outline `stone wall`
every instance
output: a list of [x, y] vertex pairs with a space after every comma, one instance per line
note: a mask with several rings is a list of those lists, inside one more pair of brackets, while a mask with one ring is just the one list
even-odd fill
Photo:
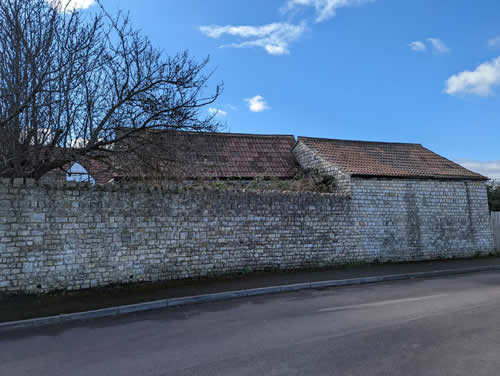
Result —
[[29, 182], [0, 180], [0, 292], [44, 292], [59, 289], [79, 289], [116, 283], [197, 277], [255, 270], [319, 267], [350, 262], [395, 261], [461, 257], [492, 250], [492, 236], [489, 229], [485, 186], [478, 182], [461, 182], [352, 179], [352, 198], [339, 197], [332, 194], [231, 191], [210, 190], [206, 191], [187, 190], [175, 183], [154, 190], [141, 186], [39, 185]]
[[475, 256], [478, 252], [487, 253], [494, 250], [493, 237], [489, 224], [489, 216], [485, 183], [478, 181], [461, 181], [390, 179], [367, 179], [352, 177], [352, 210], [355, 215], [353, 233], [361, 237], [357, 245], [363, 254], [375, 258], [380, 261], [404, 261]]
[[327, 161], [322, 158], [315, 152], [302, 142], [297, 142], [292, 151], [299, 164], [303, 168], [311, 168], [319, 170], [322, 173], [334, 176], [336, 183], [338, 193], [348, 196], [351, 194], [351, 177], [333, 164], [333, 163]]

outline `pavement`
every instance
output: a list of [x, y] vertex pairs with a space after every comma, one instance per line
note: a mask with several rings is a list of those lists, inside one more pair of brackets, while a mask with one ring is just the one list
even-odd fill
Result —
[[483, 272], [428, 279], [417, 279], [348, 287], [311, 290], [245, 298], [138, 313], [117, 317], [0, 333], [0, 374], [12, 376], [23, 375], [125, 375], [177, 376], [190, 375], [364, 375], [459, 375], [497, 375], [500, 368], [500, 272]]
[[[267, 272], [244, 274], [222, 279], [212, 279], [129, 284], [124, 286], [114, 286], [67, 293], [63, 292], [41, 295], [0, 296], [0, 323], [44, 317], [51, 317], [79, 312], [98, 310], [127, 305], [136, 305], [140, 303], [182, 298], [201, 295], [292, 285], [296, 285], [296, 289], [303, 287], [297, 285], [315, 283], [319, 284], [325, 281], [342, 281], [356, 279], [371, 278], [418, 273], [434, 272], [444, 270], [457, 270], [490, 267], [500, 267], [500, 257], [488, 257], [484, 258], [392, 264], [383, 264], [353, 265], [318, 271]], [[103, 314], [115, 314], [113, 309]], [[130, 311], [130, 307], [125, 307], [125, 311]], [[277, 289], [268, 289], [272, 292]]]

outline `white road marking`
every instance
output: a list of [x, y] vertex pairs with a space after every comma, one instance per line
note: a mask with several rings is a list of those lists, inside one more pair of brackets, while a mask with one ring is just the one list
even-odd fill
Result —
[[439, 294], [437, 295], [433, 295], [413, 298], [409, 298], [393, 300], [389, 300], [385, 301], [370, 303], [355, 305], [336, 307], [328, 308], [324, 308], [317, 311], [319, 312], [331, 312], [343, 310], [354, 309], [360, 309], [367, 308], [384, 306], [389, 305], [402, 303], [406, 303], [419, 301], [439, 298], [448, 296], [448, 294]]

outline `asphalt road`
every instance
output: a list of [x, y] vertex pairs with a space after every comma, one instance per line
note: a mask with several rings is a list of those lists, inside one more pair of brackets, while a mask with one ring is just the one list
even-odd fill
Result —
[[353, 287], [313, 290], [200, 305], [99, 320], [69, 325], [0, 333], [0, 375], [12, 376], [21, 375], [52, 376], [65, 375], [232, 375], [364, 375], [500, 375], [500, 272], [489, 272], [435, 279], [403, 281]]

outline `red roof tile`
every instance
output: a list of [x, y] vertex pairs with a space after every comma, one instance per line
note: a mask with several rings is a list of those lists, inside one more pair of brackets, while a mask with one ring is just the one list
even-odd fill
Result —
[[[257, 177], [288, 177], [293, 176], [297, 163], [292, 153], [292, 149], [295, 144], [295, 138], [291, 135], [264, 135], [221, 133], [214, 133], [150, 130], [146, 138], [134, 138], [132, 142], [135, 147], [141, 142], [146, 147], [152, 148], [158, 160], [166, 161], [162, 166], [167, 175], [173, 174], [169, 171], [179, 171], [183, 170], [186, 177], [252, 178]], [[132, 177], [135, 171], [143, 171], [139, 175], [148, 176], [147, 167], [133, 166], [138, 163], [135, 158], [124, 155], [121, 165], [117, 169], [122, 171], [122, 176]], [[154, 138], [155, 142], [148, 142]], [[166, 171], [173, 166], [172, 170]]]
[[304, 144], [314, 151], [321, 157], [352, 176], [387, 177], [416, 178], [459, 179], [488, 180], [483, 176], [471, 171], [427, 149], [419, 144], [374, 142], [355, 141], [302, 137], [298, 137], [298, 141]]

